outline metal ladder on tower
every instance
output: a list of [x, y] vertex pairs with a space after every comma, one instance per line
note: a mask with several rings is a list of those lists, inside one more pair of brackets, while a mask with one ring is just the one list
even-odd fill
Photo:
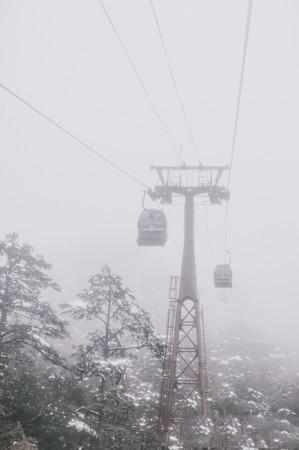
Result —
[[204, 388], [204, 395], [207, 396], [209, 383], [208, 378], [207, 362], [206, 351], [205, 331], [204, 322], [204, 314], [203, 307], [201, 304], [200, 308], [199, 313], [200, 311], [199, 318], [200, 324], [199, 328], [200, 332], [200, 340], [201, 358], [201, 362], [203, 370], [204, 384], [203, 382]]
[[167, 412], [168, 405], [166, 404], [168, 396], [167, 394], [169, 389], [169, 379], [172, 353], [173, 349], [174, 329], [176, 309], [177, 300], [178, 300], [179, 285], [180, 277], [176, 276], [172, 276], [170, 279], [169, 292], [169, 302], [167, 324], [166, 337], [164, 359], [163, 372], [161, 388], [160, 407], [160, 411], [159, 432], [163, 432], [163, 422], [164, 424], [163, 418]]

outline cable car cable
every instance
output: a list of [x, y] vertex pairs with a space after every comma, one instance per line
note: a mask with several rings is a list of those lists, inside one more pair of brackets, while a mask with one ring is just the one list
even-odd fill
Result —
[[[228, 179], [227, 188], [229, 190], [231, 182], [231, 178], [232, 168], [234, 158], [239, 121], [240, 111], [244, 80], [244, 76], [246, 67], [246, 63], [248, 50], [248, 45], [253, 5], [253, 0], [248, 0], [247, 18], [246, 21], [245, 33], [243, 45], [243, 52], [241, 66], [241, 70], [240, 74], [238, 91], [236, 108], [233, 132], [231, 151], [229, 166], [230, 166], [230, 170], [228, 175]], [[225, 252], [227, 251], [228, 241], [228, 214], [229, 204], [227, 201], [225, 211]]]
[[[84, 141], [76, 136], [71, 132], [47, 115], [37, 108], [32, 104], [10, 89], [7, 86], [0, 82], [0, 88], [12, 96], [45, 120], [78, 143], [85, 148], [120, 172], [139, 184], [144, 188], [149, 189], [149, 187], [142, 181], [127, 171], [123, 169], [117, 164], [105, 156], [100, 153]], [[172, 232], [173, 241], [177, 248], [177, 243]]]
[[102, 0], [98, 0], [103, 10], [105, 15], [109, 22], [113, 31], [117, 38], [128, 60], [130, 65], [134, 72], [148, 100], [150, 105], [153, 112], [160, 124], [164, 132], [172, 146], [172, 148], [176, 153], [177, 157], [179, 157], [179, 152], [174, 141], [171, 136], [160, 115], [157, 109], [152, 100], [148, 90], [143, 80], [136, 67], [132, 58], [129, 53], [127, 48], [124, 43], [111, 17]]
[[75, 136], [74, 134], [47, 115], [37, 108], [32, 104], [10, 89], [2, 83], [0, 83], [0, 88], [1, 88], [33, 111], [52, 125], [67, 135], [82, 146], [104, 161], [116, 169], [120, 172], [147, 189], [150, 189], [144, 182], [136, 177], [126, 170], [121, 168], [120, 166], [105, 156], [87, 143], [81, 139]]
[[167, 64], [168, 68], [179, 103], [185, 120], [189, 137], [192, 144], [192, 147], [196, 157], [198, 159], [199, 156], [197, 146], [196, 146], [191, 127], [186, 111], [177, 83], [173, 68], [171, 64], [169, 55], [164, 38], [162, 32], [156, 9], [155, 8], [153, 0], [150, 0], [151, 8], [157, 28], [164, 54]]
[[229, 165], [230, 167], [228, 182], [228, 187], [229, 189], [231, 178], [231, 171], [234, 157], [239, 121], [241, 100], [242, 96], [245, 70], [246, 66], [246, 60], [247, 54], [250, 29], [252, 10], [253, 4], [253, 0], [249, 0], [248, 3], [247, 17], [243, 47], [243, 51], [240, 75], [237, 100], [235, 116], [232, 143], [230, 161]]
[[[138, 71], [134, 62], [117, 29], [109, 13], [102, 0], [98, 0], [103, 10], [105, 15], [109, 22], [128, 60], [130, 65], [132, 68], [148, 100], [153, 111], [163, 130], [171, 144], [173, 149], [176, 153], [177, 156], [180, 160], [180, 154], [176, 147], [176, 145], [164, 123], [152, 100], [150, 95], [142, 78]], [[174, 235], [173, 231], [169, 228], [174, 244], [178, 251], [180, 251], [179, 247]], [[198, 153], [196, 150], [196, 155], [198, 159]]]
[[[179, 160], [180, 158], [180, 154], [173, 139], [172, 138], [161, 117], [154, 104], [144, 82], [136, 67], [133, 60], [118, 31], [117, 28], [112, 20], [111, 16], [105, 6], [102, 0], [98, 0], [103, 9], [104, 13], [110, 24], [132, 68], [145, 94], [154, 113], [168, 139], [171, 144], [173, 149], [176, 153]], [[177, 241], [172, 230], [169, 226], [168, 226], [173, 242], [177, 250], [180, 251]], [[149, 188], [146, 186], [147, 190]]]

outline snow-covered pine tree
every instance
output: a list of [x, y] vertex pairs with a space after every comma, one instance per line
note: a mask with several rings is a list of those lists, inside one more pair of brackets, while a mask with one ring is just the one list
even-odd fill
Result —
[[121, 277], [113, 273], [106, 264], [89, 281], [89, 287], [79, 294], [79, 301], [69, 305], [63, 305], [65, 311], [77, 320], [88, 320], [93, 331], [88, 332], [88, 343], [77, 346], [74, 355], [77, 362], [76, 368], [80, 382], [86, 392], [85, 403], [74, 412], [74, 417], [71, 423], [73, 427], [88, 427], [97, 438], [99, 450], [110, 449], [136, 450], [141, 448], [148, 449], [156, 448], [157, 437], [151, 426], [144, 426], [144, 422], [139, 420], [136, 396], [132, 395], [132, 389], [127, 381], [127, 376], [132, 376], [133, 366], [132, 361], [136, 361], [138, 355], [145, 349], [153, 350], [156, 356], [162, 355], [162, 348], [159, 338], [156, 336], [148, 314], [142, 307], [137, 304], [133, 295], [129, 289], [124, 286]]
[[19, 360], [28, 358], [29, 351], [37, 352], [50, 361], [59, 364], [62, 360], [58, 353], [46, 339], [64, 338], [66, 334], [66, 323], [59, 318], [49, 304], [41, 300], [42, 292], [49, 288], [59, 290], [58, 286], [49, 276], [47, 272], [51, 267], [41, 255], [36, 255], [32, 247], [19, 242], [17, 233], [6, 234], [5, 240], [0, 241], [0, 361], [5, 362], [5, 360], [15, 358]]
[[[21, 433], [31, 424], [35, 425], [37, 420], [41, 423], [41, 418], [46, 416], [51, 404], [47, 390], [43, 381], [39, 382], [42, 371], [41, 360], [45, 361], [44, 370], [47, 363], [51, 362], [59, 366], [64, 365], [64, 361], [50, 342], [55, 338], [62, 338], [66, 336], [66, 323], [60, 320], [50, 305], [42, 301], [42, 294], [47, 288], [59, 289], [56, 283], [51, 279], [47, 273], [51, 266], [40, 255], [36, 255], [32, 247], [19, 242], [17, 234], [7, 234], [5, 239], [0, 242], [0, 406], [0, 448], [9, 449], [18, 447], [25, 448], [34, 448], [34, 444]], [[33, 430], [26, 429], [26, 436], [30, 436]], [[44, 395], [49, 398], [43, 400]]]
[[124, 287], [121, 277], [113, 273], [108, 265], [104, 265], [99, 272], [89, 280], [89, 287], [78, 295], [80, 303], [63, 305], [65, 311], [77, 320], [84, 319], [92, 321], [96, 329], [88, 334], [88, 344], [77, 346], [76, 355], [78, 362], [78, 372], [83, 376], [96, 376], [102, 379], [102, 390], [106, 387], [108, 380], [111, 386], [117, 386], [122, 380], [131, 357], [135, 356], [138, 349], [149, 347], [159, 354], [162, 350], [159, 339], [155, 334], [149, 315], [141, 306], [137, 304], [133, 295], [129, 289]]

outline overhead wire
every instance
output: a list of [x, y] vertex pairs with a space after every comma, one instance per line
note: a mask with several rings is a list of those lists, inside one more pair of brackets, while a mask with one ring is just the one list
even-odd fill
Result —
[[[252, 13], [253, 5], [253, 0], [248, 0], [247, 16], [246, 21], [245, 32], [243, 44], [241, 67], [238, 89], [235, 115], [233, 129], [233, 135], [232, 139], [231, 152], [229, 162], [230, 169], [228, 174], [227, 189], [229, 190], [231, 183], [232, 166], [234, 159], [239, 124], [240, 110], [243, 88], [247, 57], [248, 50], [248, 46]], [[227, 252], [228, 244], [228, 222], [229, 202], [227, 202], [225, 212], [225, 253]]]
[[229, 189], [231, 178], [231, 173], [234, 156], [235, 152], [237, 135], [239, 122], [240, 110], [244, 80], [244, 76], [245, 72], [247, 55], [250, 30], [251, 18], [252, 14], [253, 0], [249, 0], [248, 3], [247, 17], [246, 24], [244, 40], [243, 45], [243, 49], [241, 66], [241, 70], [240, 74], [238, 91], [236, 109], [234, 122], [233, 133], [230, 161], [229, 164], [230, 168], [228, 182], [228, 187]]
[[98, 0], [99, 4], [100, 4], [107, 19], [114, 33], [117, 38], [126, 57], [138, 80], [143, 91], [145, 95], [156, 118], [160, 124], [172, 147], [172, 148], [176, 153], [177, 158], [179, 158], [179, 152], [175, 143], [159, 113], [142, 78], [122, 38], [121, 37], [119, 32], [102, 0]]
[[[199, 157], [199, 153], [195, 141], [190, 123], [178, 85], [174, 71], [171, 62], [169, 54], [163, 34], [162, 30], [156, 9], [153, 0], [150, 0], [151, 9], [156, 25], [159, 36], [168, 68], [169, 72], [176, 94], [186, 125], [187, 130], [194, 154], [197, 160]], [[204, 205], [205, 215], [206, 229], [208, 236], [208, 250], [209, 252], [210, 264], [213, 264], [213, 251], [211, 245], [210, 233], [208, 220], [206, 207]]]
[[0, 88], [5, 91], [34, 112], [55, 127], [75, 141], [83, 147], [88, 150], [95, 155], [117, 170], [131, 179], [135, 182], [148, 189], [149, 187], [141, 180], [136, 177], [126, 170], [121, 167], [110, 159], [98, 151], [93, 147], [86, 142], [79, 138], [66, 128], [54, 120], [49, 116], [36, 107], [31, 103], [10, 89], [2, 83], [0, 83]]
[[[85, 141], [79, 138], [65, 127], [61, 125], [28, 101], [2, 83], [0, 83], [0, 88], [1, 88], [22, 103], [59, 130], [67, 135], [79, 144], [110, 165], [120, 172], [147, 189], [150, 189], [145, 183], [95, 149]], [[148, 100], [153, 112], [160, 124], [178, 158], [181, 157], [175, 143], [171, 136], [151, 98], [148, 90], [141, 76], [138, 71], [136, 66], [115, 25], [102, 0], [98, 0], [124, 52]], [[180, 95], [172, 68], [170, 62], [167, 51], [161, 31], [157, 16], [154, 9], [154, 5], [152, 3], [153, 11], [160, 34], [163, 46], [171, 75], [186, 122], [190, 139], [191, 139], [196, 156], [198, 156], [195, 145], [191, 129], [181, 96]], [[179, 247], [172, 231], [171, 232], [172, 238], [176, 247]]]
[[[117, 164], [111, 160], [84, 141], [76, 136], [66, 128], [54, 120], [49, 116], [36, 107], [31, 103], [7, 87], [7, 86], [0, 82], [0, 88], [12, 96], [45, 120], [53, 126], [58, 129], [79, 144], [88, 150], [93, 154], [110, 165], [117, 170], [128, 177], [132, 180], [148, 190], [150, 188], [144, 182], [136, 177], [126, 170], [122, 168]], [[175, 246], [178, 251], [180, 251], [178, 244], [171, 229], [170, 231], [171, 235]]]
[[176, 78], [170, 59], [165, 40], [163, 36], [162, 29], [159, 20], [157, 12], [155, 8], [153, 0], [150, 0], [151, 9], [156, 25], [166, 61], [170, 75], [177, 97], [179, 104], [181, 108], [186, 125], [188, 133], [192, 146], [194, 152], [197, 159], [199, 158], [199, 154], [192, 131], [192, 130], [184, 104], [176, 79]]
[[[155, 105], [152, 100], [148, 90], [128, 50], [121, 37], [119, 32], [102, 0], [98, 0], [108, 21], [122, 48], [127, 58], [129, 63], [135, 74], [148, 100], [152, 110], [172, 146], [172, 149], [175, 150], [178, 161], [180, 158], [180, 153], [176, 146], [176, 145], [163, 121]], [[180, 253], [180, 248], [173, 232], [169, 227], [170, 233], [175, 247]]]

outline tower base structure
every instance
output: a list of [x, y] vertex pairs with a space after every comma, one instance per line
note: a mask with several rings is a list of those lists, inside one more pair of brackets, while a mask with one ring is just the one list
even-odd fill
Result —
[[207, 373], [203, 309], [198, 300], [188, 297], [181, 300], [179, 296], [180, 277], [172, 277], [170, 281], [166, 342], [166, 348], [161, 393], [159, 429], [162, 439], [166, 446], [184, 444], [184, 449], [193, 448], [202, 433], [202, 427], [207, 417], [208, 411], [207, 398], [208, 380]]

